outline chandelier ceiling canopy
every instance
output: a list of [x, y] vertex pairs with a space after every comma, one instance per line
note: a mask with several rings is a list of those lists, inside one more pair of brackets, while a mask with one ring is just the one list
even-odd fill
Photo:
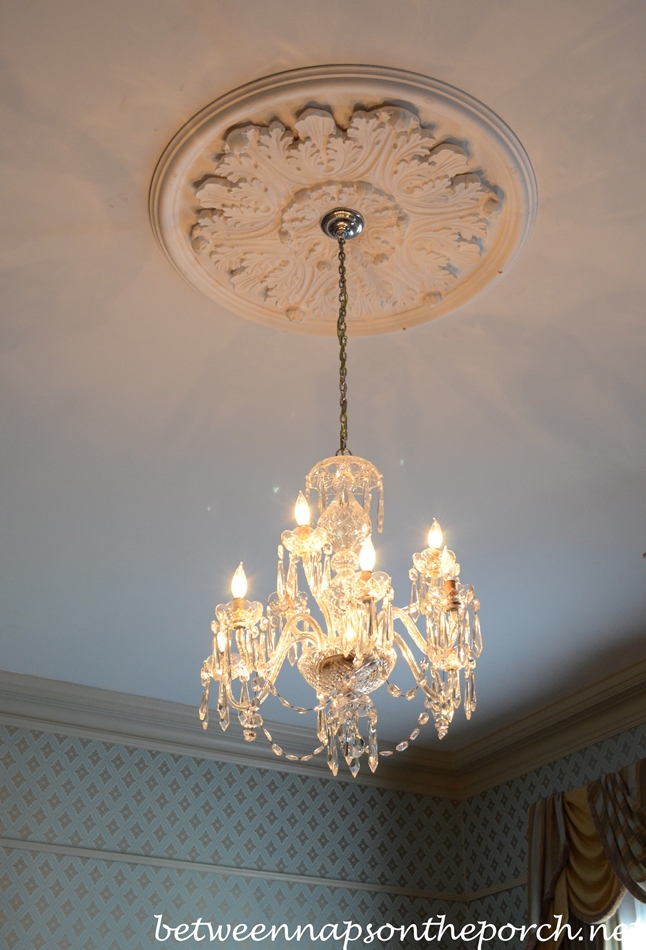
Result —
[[319, 221], [332, 207], [356, 208], [367, 224], [362, 234], [348, 247], [350, 295], [354, 304], [347, 324], [350, 336], [380, 333], [414, 326], [451, 311], [470, 300], [506, 272], [531, 231], [536, 207], [536, 185], [530, 161], [514, 133], [486, 106], [454, 87], [418, 74], [377, 66], [324, 66], [291, 71], [262, 79], [236, 90], [208, 105], [180, 130], [160, 158], [151, 187], [149, 212], [160, 246], [183, 277], [203, 293], [238, 315], [286, 331], [334, 335], [336, 316], [336, 277]]

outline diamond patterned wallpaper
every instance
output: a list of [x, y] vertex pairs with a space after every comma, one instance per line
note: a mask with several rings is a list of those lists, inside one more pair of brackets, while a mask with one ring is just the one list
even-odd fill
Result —
[[[173, 926], [202, 917], [215, 923], [314, 924], [316, 933], [323, 924], [352, 919], [364, 926], [370, 921], [391, 921], [399, 923], [424, 920], [431, 914], [451, 914], [447, 905], [412, 898], [277, 881], [271, 882], [252, 879], [130, 865], [123, 863], [1, 849], [3, 868], [0, 877], [2, 945], [14, 950], [54, 950], [144, 950], [161, 945], [154, 941], [155, 914], [164, 914], [164, 920]], [[281, 942], [280, 938], [267, 946], [310, 949], [308, 942]], [[262, 946], [247, 941], [239, 946]], [[180, 946], [173, 939], [164, 946]], [[223, 945], [237, 946], [231, 939]], [[198, 946], [191, 940], [185, 946]], [[335, 945], [323, 942], [322, 948]]]
[[[460, 893], [464, 881], [460, 819], [454, 803], [419, 795], [204, 760], [75, 737], [4, 727], [1, 733], [0, 836], [37, 843], [288, 874], [434, 891], [442, 889]], [[437, 902], [376, 892], [347, 890], [320, 885], [219, 875], [12, 849], [4, 852], [5, 915], [0, 932], [9, 947], [81, 947], [85, 950], [150, 947], [154, 913], [174, 914], [175, 924], [196, 919], [205, 907], [210, 919], [269, 922], [337, 922], [351, 907], [353, 919], [360, 921], [426, 919]]]
[[[646, 724], [459, 804], [413, 794], [198, 759], [93, 740], [6, 727], [0, 728], [0, 836], [29, 842], [33, 849], [0, 848], [0, 941], [11, 950], [139, 950], [154, 946], [154, 913], [162, 913], [173, 926], [202, 917], [216, 922], [312, 923], [318, 926], [351, 918], [365, 926], [368, 921], [405, 923], [444, 913], [455, 924], [482, 919], [522, 924], [526, 915], [524, 887], [509, 888], [486, 898], [458, 904], [320, 883], [316, 878], [447, 893], [471, 893], [509, 883], [525, 874], [525, 823], [530, 802], [558, 790], [574, 787], [646, 755]], [[101, 851], [212, 865], [277, 875], [263, 878], [174, 867], [148, 866], [101, 857]], [[38, 845], [92, 851], [66, 854], [38, 850]], [[281, 879], [280, 873], [304, 878], [300, 880]], [[434, 946], [458, 946], [447, 940]], [[272, 946], [294, 947], [278, 940]]]
[[310, 876], [393, 885], [424, 890], [459, 890], [463, 883], [460, 846], [461, 824], [452, 803], [419, 795], [205, 760], [67, 736], [46, 734], [7, 727], [0, 757], [5, 773], [0, 835], [63, 845]]

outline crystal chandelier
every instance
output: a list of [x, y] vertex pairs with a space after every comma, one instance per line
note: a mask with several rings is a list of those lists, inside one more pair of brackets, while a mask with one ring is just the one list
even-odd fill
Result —
[[[254, 741], [261, 731], [277, 755], [304, 761], [324, 752], [333, 775], [337, 775], [340, 755], [356, 777], [362, 756], [367, 753], [369, 768], [374, 772], [380, 756], [392, 755], [391, 750], [377, 750], [377, 710], [370, 695], [385, 684], [390, 696], [412, 700], [420, 690], [425, 706], [408, 738], [395, 747], [403, 752], [432, 716], [440, 739], [444, 737], [461, 702], [468, 720], [476, 706], [474, 668], [483, 646], [474, 587], [462, 585], [455, 554], [444, 545], [440, 525], [433, 519], [426, 548], [413, 556], [411, 601], [405, 609], [394, 607], [391, 577], [375, 569], [371, 514], [373, 492], [377, 492], [377, 531], [383, 531], [383, 477], [372, 463], [352, 455], [347, 447], [346, 322], [347, 303], [345, 243], [363, 230], [363, 219], [355, 210], [338, 208], [325, 215], [320, 224], [327, 235], [338, 241], [339, 287], [338, 339], [340, 350], [340, 446], [335, 456], [319, 462], [308, 474], [295, 506], [295, 529], [283, 531], [279, 547], [276, 591], [268, 599], [266, 615], [260, 602], [246, 600], [247, 580], [241, 562], [232, 579], [232, 601], [216, 606], [211, 653], [200, 671], [204, 691], [199, 713], [204, 729], [208, 726], [210, 681], [218, 682], [217, 710], [221, 729], [228, 729], [231, 709], [237, 714], [246, 741]], [[265, 727], [259, 708], [271, 694], [297, 713], [316, 712], [318, 745], [309, 755], [299, 756], [284, 752]], [[317, 697], [311, 709], [294, 706], [278, 693], [276, 681], [286, 660], [298, 669]], [[416, 685], [404, 693], [390, 678], [400, 655], [409, 668]], [[311, 611], [308, 593], [299, 588], [302, 574], [318, 610], [319, 620]], [[318, 520], [313, 528], [310, 501], [316, 491]]]

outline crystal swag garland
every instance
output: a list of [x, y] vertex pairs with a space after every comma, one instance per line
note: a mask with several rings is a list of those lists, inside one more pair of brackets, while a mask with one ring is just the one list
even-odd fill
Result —
[[[232, 579], [232, 601], [216, 606], [211, 653], [200, 671], [204, 691], [199, 714], [204, 729], [208, 727], [210, 683], [218, 682], [217, 712], [221, 729], [228, 729], [231, 709], [237, 714], [246, 741], [254, 741], [261, 730], [277, 756], [304, 761], [326, 751], [329, 767], [336, 776], [341, 756], [356, 777], [364, 753], [374, 773], [380, 756], [392, 755], [391, 750], [378, 751], [377, 710], [370, 695], [384, 685], [392, 697], [402, 697], [402, 690], [389, 680], [400, 655], [417, 683], [403, 695], [410, 701], [421, 691], [425, 704], [409, 737], [395, 747], [403, 752], [432, 716], [440, 739], [444, 737], [461, 702], [468, 720], [476, 706], [474, 670], [483, 645], [474, 588], [461, 584], [455, 554], [443, 544], [442, 530], [435, 519], [428, 533], [428, 547], [413, 556], [411, 601], [405, 609], [395, 608], [390, 576], [374, 569], [376, 557], [372, 539], [371, 509], [373, 492], [377, 492], [377, 531], [383, 528], [383, 477], [371, 462], [351, 455], [347, 447], [346, 322], [347, 303], [345, 243], [364, 229], [360, 214], [348, 209], [335, 209], [322, 219], [323, 230], [338, 242], [339, 280], [339, 314], [337, 327], [340, 355], [340, 446], [335, 456], [319, 462], [306, 477], [304, 494], [300, 491], [295, 507], [296, 528], [283, 532], [278, 550], [277, 584], [264, 612], [261, 602], [246, 600], [247, 580], [241, 562]], [[283, 751], [265, 727], [259, 707], [271, 694], [297, 713], [316, 712], [318, 745], [311, 754], [300, 757]], [[277, 693], [276, 681], [285, 661], [296, 667], [316, 693], [316, 703], [310, 710], [293, 705]], [[324, 621], [322, 626], [310, 613], [308, 593], [299, 587], [302, 574]], [[317, 493], [318, 522], [312, 528], [311, 493]]]

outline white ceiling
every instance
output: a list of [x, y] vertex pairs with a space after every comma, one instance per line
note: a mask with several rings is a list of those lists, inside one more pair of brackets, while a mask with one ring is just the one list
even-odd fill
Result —
[[[281, 530], [292, 525], [292, 503], [311, 465], [337, 448], [336, 357], [334, 340], [278, 333], [227, 314], [181, 281], [155, 244], [148, 221], [147, 192], [155, 163], [171, 136], [196, 111], [231, 88], [272, 72], [314, 64], [358, 62], [406, 68], [452, 83], [486, 103], [515, 130], [533, 161], [540, 189], [536, 231], [511, 272], [484, 296], [454, 314], [404, 333], [350, 342], [350, 447], [379, 466], [386, 478], [386, 521], [378, 565], [393, 575], [400, 605], [408, 599], [407, 570], [435, 514], [481, 598], [486, 649], [478, 666], [479, 709], [470, 725], [460, 712], [446, 745], [456, 746], [646, 655], [646, 371], [644, 224], [646, 217], [646, 7], [641, 0], [490, 0], [182, 0], [65, 0], [56, 4], [22, 0], [2, 7], [2, 302], [0, 665], [7, 669], [190, 703], [199, 701], [198, 669], [208, 650], [213, 606], [228, 598], [230, 574], [242, 558], [260, 600], [273, 590], [275, 549]], [[386, 731], [395, 738], [398, 715], [389, 712]]]

